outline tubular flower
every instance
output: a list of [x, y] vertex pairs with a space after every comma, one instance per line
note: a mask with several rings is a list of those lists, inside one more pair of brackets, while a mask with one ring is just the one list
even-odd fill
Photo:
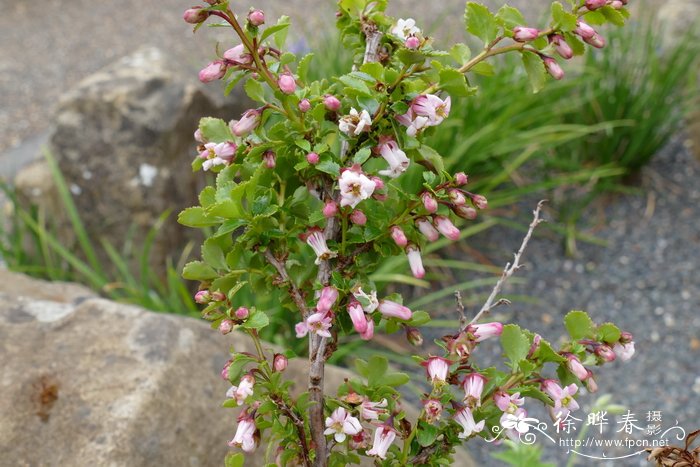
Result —
[[338, 290], [334, 287], [330, 286], [326, 286], [321, 290], [319, 299], [316, 307], [317, 311], [322, 313], [326, 313], [331, 310], [332, 307], [337, 300], [339, 295]]
[[248, 397], [254, 393], [253, 389], [255, 381], [254, 377], [249, 374], [243, 376], [238, 386], [233, 386], [228, 390], [226, 394], [228, 398], [236, 400], [238, 406], [242, 405]]
[[465, 401], [469, 407], [481, 407], [481, 397], [484, 389], [484, 385], [486, 381], [486, 377], [479, 373], [471, 373], [465, 377], [462, 386], [465, 392]]
[[455, 412], [454, 419], [462, 428], [464, 431], [457, 436], [461, 439], [465, 439], [476, 433], [478, 433], [484, 429], [485, 421], [483, 420], [477, 423], [476, 424], [471, 411], [468, 407], [464, 407]]
[[381, 300], [378, 307], [381, 314], [386, 318], [397, 318], [403, 320], [410, 320], [412, 316], [412, 311], [408, 308], [398, 303], [392, 301], [386, 300]]
[[379, 302], [377, 298], [377, 292], [373, 291], [368, 294], [363, 291], [361, 287], [357, 287], [353, 289], [352, 293], [356, 300], [359, 301], [362, 306], [363, 310], [367, 313], [371, 313], [375, 311], [379, 306]]
[[223, 57], [227, 60], [236, 64], [248, 65], [248, 64], [252, 63], [253, 59], [252, 55], [249, 53], [243, 44], [238, 45], [225, 51]]
[[262, 114], [262, 110], [258, 109], [250, 109], [244, 112], [240, 120], [233, 120], [228, 124], [233, 134], [239, 137], [242, 137], [246, 136], [258, 127], [260, 123]]
[[356, 301], [351, 301], [348, 305], [347, 310], [353, 324], [354, 329], [359, 333], [364, 333], [367, 329], [368, 320], [360, 303]]
[[444, 216], [435, 216], [434, 221], [435, 226], [440, 233], [451, 240], [455, 241], [459, 240], [460, 236], [460, 230], [452, 223], [448, 217]]
[[306, 241], [307, 244], [312, 247], [317, 257], [315, 262], [318, 266], [321, 262], [337, 256], [337, 254], [329, 249], [323, 232], [318, 228], [311, 228], [306, 234], [302, 236], [302, 240]]
[[363, 401], [360, 406], [360, 413], [362, 418], [369, 421], [376, 420], [378, 419], [380, 414], [384, 412], [383, 408], [387, 407], [387, 399], [383, 399], [378, 402], [372, 402], [368, 400]]
[[439, 232], [427, 218], [422, 217], [417, 219], [416, 220], [416, 225], [421, 233], [431, 242], [436, 241], [439, 237]]
[[404, 151], [401, 150], [395, 140], [391, 139], [387, 139], [379, 145], [378, 149], [381, 155], [389, 165], [389, 169], [379, 171], [379, 174], [392, 178], [396, 178], [406, 171], [410, 163], [410, 162]]
[[425, 276], [425, 270], [423, 266], [421, 254], [420, 249], [416, 246], [411, 244], [406, 247], [406, 253], [408, 260], [412, 273], [416, 278], [420, 279]]
[[238, 427], [233, 439], [227, 444], [232, 447], [240, 447], [245, 452], [250, 453], [254, 451], [257, 445], [256, 436], [256, 428], [254, 418], [246, 410], [238, 417]]
[[498, 322], [491, 322], [493, 323], [477, 324], [473, 324], [469, 326], [469, 331], [474, 335], [476, 342], [480, 342], [489, 338], [494, 337], [500, 336], [503, 330], [503, 324]]
[[396, 437], [396, 430], [388, 422], [377, 427], [374, 434], [373, 445], [371, 449], [367, 451], [367, 455], [376, 456], [382, 459], [386, 459], [386, 453]]
[[433, 384], [437, 382], [442, 383], [446, 381], [449, 370], [449, 366], [453, 363], [451, 361], [441, 357], [431, 357], [420, 364], [426, 368], [428, 378]]
[[366, 109], [359, 112], [354, 108], [351, 108], [349, 115], [343, 116], [339, 122], [339, 130], [349, 136], [359, 136], [362, 132], [370, 130], [372, 123], [371, 117]]

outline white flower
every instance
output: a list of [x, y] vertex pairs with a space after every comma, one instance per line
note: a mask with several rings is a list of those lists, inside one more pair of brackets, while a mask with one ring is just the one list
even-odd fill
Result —
[[339, 122], [339, 130], [349, 136], [358, 136], [364, 131], [369, 131], [371, 127], [372, 121], [370, 114], [364, 109], [360, 114], [355, 108], [351, 108], [350, 114], [342, 117]]
[[346, 439], [346, 435], [355, 435], [362, 431], [362, 427], [358, 419], [349, 415], [344, 407], [339, 407], [330, 415], [332, 416], [326, 418], [326, 429], [324, 432], [325, 435], [329, 435], [333, 434], [336, 442], [341, 443]]
[[235, 399], [238, 406], [242, 405], [247, 398], [253, 394], [253, 390], [255, 379], [250, 375], [245, 375], [241, 380], [238, 386], [233, 386], [228, 390], [226, 394], [228, 398]]
[[457, 436], [461, 439], [465, 439], [469, 437], [474, 433], [478, 433], [483, 430], [485, 423], [484, 419], [476, 424], [470, 409], [465, 407], [458, 411], [454, 416], [454, 420], [462, 427], [463, 431]]
[[627, 361], [632, 358], [635, 352], [635, 347], [633, 341], [623, 344], [617, 343], [613, 346], [613, 350], [618, 358], [622, 361]]
[[415, 19], [410, 18], [405, 19], [399, 19], [396, 25], [391, 29], [391, 34], [399, 38], [404, 41], [410, 36], [416, 35], [421, 33], [421, 31], [416, 25]]
[[360, 405], [361, 417], [369, 421], [378, 419], [381, 412], [384, 412], [383, 408], [387, 407], [387, 399], [383, 399], [379, 402], [373, 402], [366, 400]]
[[341, 206], [348, 206], [355, 208], [359, 202], [370, 197], [373, 193], [376, 187], [376, 183], [363, 174], [350, 170], [344, 170], [339, 180], [339, 184], [341, 197]]
[[305, 337], [308, 332], [324, 337], [331, 337], [329, 330], [332, 325], [332, 315], [325, 313], [314, 313], [309, 316], [303, 321], [295, 325], [296, 336], [299, 338]]
[[256, 426], [253, 418], [245, 411], [239, 417], [239, 423], [233, 439], [227, 443], [231, 446], [241, 447], [244, 452], [250, 453], [254, 451], [256, 446], [255, 437]]
[[359, 301], [362, 306], [363, 310], [367, 313], [371, 313], [375, 311], [379, 306], [379, 302], [377, 298], [377, 292], [373, 291], [369, 294], [364, 292], [361, 287], [358, 287], [352, 291], [354, 297]]
[[317, 228], [314, 228], [307, 232], [305, 240], [308, 245], [312, 247], [316, 255], [315, 264], [319, 265], [323, 261], [336, 257], [338, 255], [329, 249], [323, 231]]
[[386, 453], [396, 437], [396, 431], [390, 426], [385, 424], [379, 426], [375, 431], [372, 449], [368, 450], [365, 454], [372, 456], [376, 456], [382, 459], [386, 459]]
[[380, 145], [379, 150], [381, 155], [389, 165], [389, 169], [380, 171], [379, 174], [392, 178], [396, 178], [406, 171], [409, 165], [410, 161], [406, 155], [405, 152], [400, 149], [395, 141], [390, 139]]

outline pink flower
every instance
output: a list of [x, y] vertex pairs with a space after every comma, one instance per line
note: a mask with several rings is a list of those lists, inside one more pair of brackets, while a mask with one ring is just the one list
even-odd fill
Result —
[[278, 85], [282, 93], [287, 94], [293, 94], [296, 89], [296, 82], [293, 76], [289, 73], [284, 73], [279, 76], [278, 81]]
[[466, 198], [464, 194], [461, 190], [455, 189], [449, 189], [448, 193], [450, 200], [453, 204], [458, 206], [466, 204]]
[[253, 389], [255, 381], [254, 377], [249, 374], [245, 374], [242, 378], [238, 386], [233, 386], [227, 391], [226, 396], [231, 399], [235, 399], [238, 406], [242, 405], [249, 396], [253, 395], [254, 391]]
[[317, 257], [315, 262], [318, 266], [321, 262], [337, 256], [337, 254], [328, 248], [324, 234], [319, 228], [311, 228], [302, 238], [308, 245], [312, 247]]
[[604, 38], [598, 34], [594, 34], [592, 37], [588, 38], [584, 38], [584, 41], [590, 45], [599, 49], [605, 47], [606, 42]]
[[517, 410], [518, 406], [522, 406], [524, 403], [524, 398], [520, 397], [519, 391], [511, 395], [505, 392], [498, 390], [494, 395], [494, 400], [497, 407], [504, 412], [513, 413]]
[[349, 136], [357, 136], [366, 131], [369, 131], [371, 127], [372, 121], [371, 117], [367, 111], [368, 110], [362, 110], [360, 114], [355, 108], [351, 108], [349, 115], [343, 116], [339, 122], [339, 130]]
[[309, 164], [314, 165], [318, 164], [320, 160], [320, 158], [318, 154], [314, 152], [311, 152], [306, 155], [306, 159]]
[[409, 243], [404, 231], [400, 227], [396, 226], [390, 226], [390, 234], [395, 243], [400, 247], [404, 247]]
[[360, 336], [363, 340], [368, 341], [372, 339], [374, 335], [374, 322], [372, 318], [370, 317], [367, 321], [367, 327], [365, 331], [361, 333], [360, 332]]
[[240, 447], [245, 452], [250, 453], [254, 451], [256, 447], [255, 435], [256, 429], [254, 418], [246, 411], [242, 412], [238, 419], [238, 427], [233, 439], [227, 444], [232, 447]]
[[443, 406], [441, 402], [437, 399], [431, 399], [423, 400], [423, 406], [426, 420], [429, 424], [439, 419], [443, 411]]
[[432, 214], [438, 211], [438, 202], [432, 194], [428, 192], [423, 192], [421, 195], [421, 200], [426, 211]]
[[576, 377], [582, 381], [588, 377], [588, 372], [585, 367], [581, 364], [580, 360], [573, 354], [565, 355], [567, 359], [567, 367]]
[[425, 270], [423, 266], [421, 254], [420, 250], [416, 245], [410, 244], [406, 249], [406, 253], [407, 257], [412, 273], [416, 278], [420, 279], [425, 276]]
[[457, 185], [460, 186], [466, 185], [468, 182], [468, 176], [463, 172], [459, 172], [454, 175], [454, 180]]
[[376, 456], [382, 459], [386, 459], [386, 453], [396, 437], [396, 431], [390, 424], [382, 424], [375, 430], [372, 448], [365, 453], [369, 456]]
[[634, 341], [630, 341], [630, 342], [622, 344], [621, 343], [617, 343], [613, 346], [613, 350], [617, 357], [622, 361], [627, 361], [632, 358], [635, 352]]
[[229, 49], [224, 52], [223, 57], [227, 60], [236, 64], [247, 65], [253, 62], [253, 57], [248, 51], [242, 43], [238, 45]]
[[406, 39], [406, 40], [404, 44], [406, 48], [413, 50], [416, 50], [420, 48], [421, 44], [421, 42], [419, 38], [415, 36], [411, 36]]
[[479, 373], [472, 373], [467, 375], [462, 383], [462, 386], [465, 392], [465, 401], [469, 407], [481, 407], [481, 397], [484, 389], [484, 385], [487, 378]]
[[436, 241], [439, 237], [439, 233], [432, 224], [427, 218], [423, 217], [416, 219], [416, 225], [421, 233], [431, 242]]
[[330, 286], [326, 286], [321, 290], [319, 298], [317, 305], [316, 310], [321, 313], [326, 313], [331, 310], [332, 307], [337, 300], [339, 295], [338, 290], [334, 287]]
[[610, 346], [603, 344], [602, 345], [596, 346], [594, 351], [596, 355], [606, 362], [613, 362], [616, 358], [616, 354]]
[[207, 304], [211, 300], [211, 296], [208, 290], [200, 290], [195, 294], [194, 299], [196, 303], [201, 304]]
[[358, 419], [349, 415], [344, 407], [339, 407], [332, 413], [330, 417], [327, 417], [325, 422], [326, 428], [324, 432], [325, 435], [334, 435], [336, 442], [341, 443], [345, 441], [347, 435], [356, 435], [362, 431], [362, 427]]
[[299, 338], [306, 336], [308, 332], [324, 337], [331, 337], [329, 330], [332, 325], [332, 315], [323, 313], [312, 313], [306, 320], [295, 325], [296, 336]]
[[403, 320], [410, 320], [412, 316], [412, 311], [408, 308], [398, 303], [392, 301], [386, 300], [381, 300], [378, 307], [381, 314], [386, 318], [397, 318]]
[[423, 337], [421, 333], [417, 328], [409, 326], [405, 326], [406, 336], [407, 340], [411, 345], [416, 346], [421, 346], [423, 343]]
[[459, 217], [467, 220], [471, 220], [476, 219], [477, 215], [477, 210], [472, 207], [464, 205], [456, 205], [452, 207], [453, 212]]
[[225, 319], [220, 322], [218, 329], [219, 331], [222, 335], [226, 335], [230, 333], [233, 329], [234, 324], [232, 320], [228, 319]]
[[477, 324], [473, 324], [469, 326], [470, 332], [474, 335], [476, 342], [480, 342], [487, 339], [492, 337], [496, 337], [501, 335], [503, 330], [503, 324], [498, 322], [491, 322], [493, 323]]
[[346, 170], [342, 172], [339, 181], [339, 185], [341, 197], [341, 206], [349, 206], [354, 209], [361, 201], [371, 197], [376, 185], [375, 183], [362, 173], [358, 173], [353, 170]]
[[324, 105], [328, 110], [333, 111], [337, 111], [341, 108], [341, 103], [339, 99], [332, 95], [325, 95], [323, 101]]
[[430, 357], [420, 364], [426, 368], [428, 378], [433, 384], [438, 383], [442, 383], [446, 381], [450, 366], [452, 363], [451, 361], [441, 357]]
[[366, 332], [368, 320], [360, 303], [356, 301], [351, 301], [348, 305], [347, 310], [353, 324], [354, 329], [359, 333]]
[[563, 70], [556, 60], [550, 57], [544, 56], [543, 58], [543, 62], [547, 71], [554, 79], [559, 80], [563, 79], [564, 75], [564, 71]]
[[586, 0], [585, 3], [586, 8], [591, 11], [596, 10], [606, 5], [607, 1], [608, 0]]
[[462, 428], [464, 431], [457, 436], [461, 439], [466, 439], [474, 434], [478, 433], [484, 429], [485, 421], [483, 420], [477, 423], [476, 424], [471, 411], [468, 407], [464, 407], [455, 412], [454, 419]]
[[554, 380], [548, 379], [543, 382], [542, 385], [544, 392], [552, 398], [554, 402], [553, 408], [550, 408], [550, 413], [554, 420], [564, 420], [570, 412], [574, 411], [579, 409], [579, 405], [573, 397], [576, 393], [578, 389], [577, 385], [571, 384], [563, 388]]
[[338, 205], [334, 201], [330, 200], [325, 203], [322, 213], [323, 212], [324, 217], [328, 218], [335, 217], [338, 213]]
[[220, 375], [223, 380], [228, 381], [229, 379], [229, 369], [232, 363], [232, 360], [228, 360], [222, 369], [220, 373]]
[[370, 400], [366, 400], [362, 402], [359, 408], [361, 417], [366, 420], [370, 421], [374, 420], [378, 420], [380, 414], [385, 412], [383, 408], [387, 407], [387, 399], [383, 399], [379, 402], [371, 402]]
[[208, 143], [204, 145], [204, 150], [200, 153], [199, 157], [205, 159], [202, 167], [205, 171], [219, 165], [225, 165], [231, 162], [233, 159], [237, 150], [237, 145], [232, 142], [226, 142], [222, 143]]
[[557, 34], [549, 36], [549, 40], [550, 44], [553, 44], [556, 51], [561, 57], [567, 60], [573, 58], [573, 51], [571, 47], [565, 40], [562, 35]]
[[379, 171], [379, 174], [392, 178], [396, 178], [406, 171], [410, 162], [405, 153], [398, 146], [395, 140], [391, 139], [386, 139], [379, 145], [378, 149], [381, 155], [389, 165], [388, 170], [383, 170]]
[[276, 166], [276, 155], [274, 151], [270, 150], [267, 150], [263, 155], [263, 162], [266, 168], [270, 169], [274, 169]]
[[584, 39], [589, 39], [596, 35], [596, 30], [589, 25], [582, 21], [578, 21], [578, 27], [573, 31], [577, 34]]
[[588, 370], [588, 376], [584, 382], [586, 388], [589, 393], [594, 393], [598, 391], [598, 387], [596, 382], [592, 371]]
[[198, 142], [204, 144], [202, 143], [206, 143], [206, 139], [205, 139], [201, 130], [201, 129], [198, 128], [194, 133], [194, 139]]
[[265, 16], [263, 11], [258, 9], [254, 9], [249, 12], [248, 17], [248, 21], [254, 26], [260, 26], [264, 24], [265, 22]]
[[240, 120], [233, 120], [228, 124], [233, 134], [239, 137], [243, 137], [246, 136], [257, 128], [261, 122], [262, 110], [256, 109], [250, 109], [244, 112]]
[[359, 210], [355, 210], [350, 214], [349, 218], [352, 223], [358, 225], [363, 226], [367, 223], [367, 218], [363, 211]]
[[299, 110], [303, 113], [308, 112], [311, 108], [311, 104], [309, 100], [307, 99], [303, 99], [299, 102], [298, 106]]
[[244, 307], [239, 307], [235, 312], [235, 314], [236, 318], [241, 319], [245, 319], [249, 316], [249, 312], [248, 308]]
[[282, 372], [287, 368], [288, 364], [288, 359], [285, 355], [277, 353], [276, 353], [273, 358], [273, 370], [277, 372]]
[[452, 223], [448, 217], [444, 216], [435, 216], [434, 219], [435, 226], [439, 232], [443, 234], [446, 237], [454, 241], [459, 240], [460, 236], [460, 232], [458, 228]]
[[421, 131], [425, 128], [429, 126], [429, 120], [427, 117], [421, 116], [416, 115], [414, 111], [410, 107], [406, 114], [396, 116], [397, 121], [407, 127], [406, 134], [410, 136], [414, 137]]
[[200, 71], [198, 76], [200, 81], [204, 83], [208, 83], [222, 78], [226, 72], [226, 66], [223, 61], [218, 60], [211, 63], [204, 68]]
[[411, 105], [411, 110], [418, 116], [428, 118], [428, 126], [435, 126], [440, 124], [449, 114], [451, 106], [451, 98], [448, 96], [444, 101], [435, 95], [429, 94], [425, 95], [421, 95], [415, 98]]
[[196, 6], [186, 10], [183, 15], [183, 19], [188, 23], [193, 24], [197, 24], [202, 22], [206, 20], [209, 16], [209, 12], [204, 10], [200, 6]]
[[500, 421], [501, 426], [506, 430], [506, 434], [513, 442], [519, 442], [521, 435], [528, 432], [531, 424], [537, 424], [538, 420], [534, 418], [527, 418], [527, 411], [523, 408], [518, 408], [512, 413], [505, 413], [501, 416]]
[[536, 39], [539, 35], [539, 30], [535, 28], [525, 27], [518, 26], [513, 29], [513, 39], [518, 42], [529, 42]]
[[488, 204], [487, 198], [482, 195], [475, 194], [477, 195], [471, 195], [471, 200], [475, 207], [482, 210], [487, 208]]

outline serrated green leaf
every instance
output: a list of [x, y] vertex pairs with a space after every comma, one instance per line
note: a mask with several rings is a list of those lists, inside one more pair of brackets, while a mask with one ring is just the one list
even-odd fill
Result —
[[269, 319], [266, 313], [262, 312], [264, 311], [257, 310], [249, 316], [245, 322], [244, 321], [243, 327], [249, 329], [261, 329], [269, 325]]
[[263, 32], [261, 36], [260, 42], [274, 35], [274, 41], [277, 48], [281, 49], [286, 41], [287, 34], [290, 23], [289, 16], [281, 16], [278, 21], [276, 25], [268, 27]]
[[232, 453], [227, 454], [225, 461], [225, 467], [243, 467], [245, 462], [245, 457], [241, 452], [232, 454]]
[[217, 272], [209, 265], [201, 261], [193, 261], [188, 263], [184, 266], [182, 274], [183, 278], [190, 280], [204, 281], [213, 279], [219, 276]]
[[323, 160], [317, 164], [315, 168], [320, 171], [328, 174], [337, 176], [339, 175], [340, 167], [337, 163], [331, 160]]
[[306, 82], [308, 79], [308, 71], [314, 55], [313, 53], [309, 53], [304, 56], [299, 62], [297, 68], [297, 74], [299, 78], [302, 82]]
[[470, 71], [477, 74], [488, 77], [495, 76], [495, 68], [491, 63], [486, 61], [482, 61], [473, 66]]
[[592, 336], [594, 329], [594, 324], [588, 314], [582, 311], [571, 311], [565, 316], [564, 321], [565, 326], [572, 339], [577, 340]]
[[227, 269], [227, 266], [224, 253], [216, 238], [209, 238], [202, 244], [202, 257], [205, 262], [214, 268], [221, 270]]
[[512, 29], [517, 26], [522, 26], [526, 24], [526, 22], [521, 12], [516, 8], [512, 7], [508, 5], [504, 5], [497, 11], [496, 17], [499, 23], [508, 29]]
[[368, 160], [371, 155], [371, 150], [369, 147], [365, 147], [357, 151], [357, 152], [353, 157], [353, 162], [359, 164], [363, 164]]
[[383, 385], [395, 387], [401, 386], [409, 382], [411, 377], [404, 373], [396, 373], [390, 373], [385, 375], [381, 378], [381, 382]]
[[609, 22], [617, 26], [624, 26], [625, 22], [625, 17], [622, 12], [617, 10], [609, 5], [606, 5], [599, 10], [607, 20]]
[[417, 431], [416, 438], [419, 444], [424, 447], [428, 447], [434, 443], [440, 430], [436, 427], [421, 420], [419, 423]]
[[552, 5], [551, 9], [553, 21], [554, 21], [553, 28], [561, 30], [565, 32], [573, 31], [577, 26], [577, 17], [576, 15], [566, 11], [561, 3], [555, 1]]
[[530, 81], [533, 92], [538, 93], [544, 87], [546, 80], [546, 71], [542, 59], [537, 54], [529, 52], [522, 52], [522, 61]]
[[495, 16], [489, 10], [486, 6], [473, 2], [468, 2], [466, 6], [465, 15], [465, 20], [467, 32], [479, 38], [487, 45], [497, 37], [499, 29]]
[[202, 227], [216, 225], [220, 222], [208, 215], [204, 208], [200, 206], [187, 208], [178, 214], [178, 222], [183, 225], [190, 227]]
[[433, 171], [437, 173], [444, 171], [444, 161], [441, 155], [436, 151], [432, 148], [426, 145], [422, 145], [418, 148], [418, 152], [424, 161], [418, 161], [425, 165]]
[[530, 347], [530, 342], [519, 326], [512, 324], [508, 324], [503, 327], [503, 331], [500, 338], [503, 349], [506, 356], [513, 365], [514, 370], [516, 368], [519, 361], [526, 358]]
[[422, 326], [428, 323], [431, 319], [429, 313], [422, 311], [414, 311], [411, 319], [408, 324], [411, 326], [416, 327]]
[[538, 348], [535, 352], [533, 356], [538, 359], [542, 362], [547, 362], [560, 363], [565, 361], [566, 359], [553, 349], [550, 343], [543, 339], [542, 339], [539, 344]]
[[233, 140], [233, 136], [227, 123], [222, 119], [210, 117], [205, 117], [200, 120], [199, 127], [205, 139], [210, 142], [218, 143]]
[[265, 103], [265, 95], [264, 86], [260, 82], [253, 78], [249, 78], [244, 85], [244, 89], [247, 95], [253, 100], [261, 103]]
[[621, 331], [617, 326], [612, 323], [604, 323], [598, 326], [597, 333], [598, 339], [603, 342], [610, 344], [616, 343], [620, 340], [621, 336]]
[[450, 50], [450, 55], [458, 64], [462, 65], [466, 63], [470, 60], [471, 56], [471, 51], [467, 45], [463, 43], [456, 43]]
[[439, 84], [440, 88], [452, 96], [459, 97], [466, 97], [472, 94], [466, 80], [464, 74], [455, 69], [450, 68], [442, 69], [439, 74], [440, 79]]

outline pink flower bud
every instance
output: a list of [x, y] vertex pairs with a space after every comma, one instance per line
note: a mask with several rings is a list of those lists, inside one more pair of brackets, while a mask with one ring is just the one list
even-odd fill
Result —
[[220, 373], [221, 378], [226, 381], [230, 380], [229, 379], [229, 370], [231, 363], [232, 365], [232, 360], [228, 360], [222, 369]]
[[633, 342], [634, 339], [632, 334], [628, 332], [624, 331], [621, 334], [620, 342], [623, 344], [629, 343]]
[[488, 207], [488, 203], [487, 198], [482, 195], [478, 195], [473, 195], [472, 194], [471, 199], [473, 203], [477, 208], [482, 210], [487, 208]]
[[455, 214], [459, 217], [468, 220], [475, 220], [478, 214], [476, 210], [472, 207], [463, 205], [453, 206], [452, 209]]
[[421, 333], [418, 329], [414, 327], [406, 326], [405, 331], [406, 329], [406, 338], [409, 343], [414, 346], [421, 346], [423, 343], [423, 337]]
[[358, 225], [363, 226], [367, 223], [367, 218], [363, 211], [355, 209], [350, 215], [349, 218], [352, 223]]
[[439, 399], [432, 399], [423, 400], [423, 405], [424, 409], [425, 419], [428, 423], [432, 423], [437, 420], [439, 420], [441, 415], [443, 411], [443, 406]]
[[318, 302], [316, 308], [318, 312], [322, 313], [326, 313], [330, 311], [334, 304], [337, 300], [339, 296], [338, 290], [334, 287], [330, 286], [325, 286], [321, 291]]
[[379, 310], [382, 315], [386, 318], [396, 318], [407, 321], [411, 319], [412, 315], [412, 311], [408, 308], [398, 303], [392, 301], [386, 300], [381, 300], [379, 306]]
[[222, 335], [226, 335], [230, 333], [233, 329], [233, 325], [234, 325], [233, 321], [229, 319], [224, 319], [220, 324], [218, 329]]
[[254, 26], [259, 26], [265, 23], [265, 16], [263, 11], [256, 9], [250, 11], [248, 15], [248, 21]]
[[415, 50], [421, 47], [421, 43], [420, 39], [415, 36], [411, 36], [406, 39], [405, 43], [405, 47], [412, 50]]
[[556, 51], [561, 57], [567, 60], [573, 58], [573, 50], [570, 46], [564, 39], [562, 35], [556, 34], [549, 37], [550, 43], [553, 44]]
[[606, 5], [607, 1], [608, 0], [586, 0], [585, 3], [586, 8], [591, 11], [598, 9]]
[[547, 71], [553, 78], [557, 80], [561, 80], [564, 76], [564, 72], [560, 65], [558, 64], [556, 60], [550, 57], [545, 56], [543, 59], [544, 64]]
[[276, 165], [276, 155], [273, 151], [269, 150], [264, 153], [263, 157], [263, 161], [266, 168], [270, 169], [274, 169]]
[[592, 371], [588, 370], [588, 376], [585, 380], [584, 383], [588, 392], [590, 393], [594, 393], [598, 391], [598, 387], [593, 375]]
[[370, 317], [367, 321], [367, 325], [366, 330], [362, 332], [361, 331], [360, 336], [363, 340], [368, 341], [372, 339], [374, 335], [374, 322], [372, 318]]
[[252, 63], [253, 59], [252, 55], [248, 52], [246, 48], [242, 43], [238, 45], [229, 49], [224, 52], [223, 56], [226, 60], [240, 64], [248, 64]]
[[354, 329], [360, 334], [365, 332], [367, 328], [368, 324], [368, 320], [360, 303], [354, 300], [352, 300], [348, 305], [347, 310], [353, 324]]
[[341, 103], [339, 99], [332, 95], [326, 95], [324, 98], [323, 102], [326, 108], [331, 111], [337, 111], [341, 108]]
[[203, 10], [201, 6], [195, 6], [186, 10], [183, 15], [183, 19], [188, 23], [193, 24], [198, 24], [206, 20], [209, 15], [208, 11]]
[[309, 111], [311, 108], [311, 104], [309, 100], [307, 99], [303, 99], [299, 102], [298, 106], [299, 110], [304, 113]]
[[327, 201], [325, 205], [324, 204], [323, 213], [324, 217], [329, 218], [335, 217], [338, 213], [338, 204], [333, 201]]
[[467, 184], [468, 182], [468, 176], [463, 172], [459, 172], [454, 175], [454, 181], [457, 186], [462, 186]]
[[250, 109], [243, 113], [240, 120], [233, 120], [229, 123], [229, 127], [233, 134], [239, 137], [243, 137], [246, 136], [257, 128], [261, 122], [262, 114], [262, 110], [256, 109]]
[[421, 193], [421, 199], [423, 203], [425, 209], [431, 214], [437, 212], [438, 208], [438, 203], [434, 196], [427, 192]]
[[199, 128], [195, 131], [194, 135], [194, 139], [198, 142], [203, 144], [207, 142], [206, 141], [200, 129]]
[[296, 82], [293, 76], [289, 73], [284, 73], [279, 76], [278, 81], [278, 85], [282, 93], [287, 94], [293, 94], [296, 89]]
[[411, 244], [407, 246], [406, 251], [407, 257], [412, 273], [416, 278], [420, 279], [425, 276], [425, 270], [422, 263], [422, 259], [420, 251], [417, 246]]
[[208, 83], [222, 78], [226, 72], [226, 68], [225, 64], [221, 61], [218, 60], [211, 63], [204, 68], [200, 71], [198, 76], [200, 81], [204, 83]]
[[195, 294], [194, 299], [196, 303], [201, 304], [207, 304], [211, 300], [211, 296], [208, 290], [200, 290]]
[[606, 43], [605, 39], [601, 36], [595, 33], [592, 37], [588, 38], [584, 38], [584, 41], [590, 45], [599, 49], [605, 47]]
[[567, 366], [570, 371], [578, 378], [583, 382], [588, 376], [588, 370], [582, 365], [580, 361], [576, 356], [572, 354], [566, 355], [567, 361]]
[[450, 189], [448, 192], [449, 197], [451, 202], [455, 205], [462, 205], [466, 204], [466, 198], [463, 192], [457, 189]]
[[420, 218], [416, 220], [416, 225], [421, 233], [430, 241], [432, 242], [436, 241], [439, 237], [439, 233], [428, 219], [424, 218]]
[[523, 27], [518, 26], [513, 29], [513, 39], [518, 42], [528, 42], [536, 39], [539, 35], [539, 30], [535, 28]]
[[213, 301], [220, 302], [226, 300], [226, 295], [223, 293], [218, 291], [211, 293], [211, 297]]
[[281, 354], [278, 353], [274, 355], [273, 360], [273, 370], [277, 372], [284, 372], [288, 365], [288, 358], [285, 356]]
[[606, 345], [600, 345], [595, 348], [595, 354], [599, 357], [606, 362], [613, 362], [616, 358], [616, 354], [610, 346]]
[[318, 164], [320, 160], [320, 158], [318, 154], [314, 152], [311, 152], [306, 155], [306, 159], [309, 164], [314, 165]]
[[610, 3], [611, 7], [617, 10], [619, 10], [623, 8], [624, 7], [624, 3], [620, 0], [615, 0]]
[[444, 216], [435, 216], [434, 221], [435, 226], [438, 231], [446, 237], [454, 241], [459, 240], [460, 236], [460, 232], [458, 228], [452, 223], [448, 217]]
[[381, 178], [374, 176], [375, 177], [371, 177], [371, 179], [375, 184], [375, 192], [379, 190], [380, 190], [384, 189], [385, 185], [383, 180]]
[[582, 21], [578, 21], [578, 27], [573, 31], [577, 34], [584, 39], [590, 38], [597, 34], [596, 33], [595, 29], [590, 26]]
[[396, 226], [392, 226], [390, 229], [390, 234], [395, 243], [400, 247], [405, 247], [408, 243], [408, 241], [404, 231], [400, 227]]
[[476, 342], [480, 342], [487, 339], [492, 337], [496, 337], [501, 335], [503, 331], [503, 324], [498, 322], [490, 322], [492, 323], [478, 324], [473, 324], [468, 327], [469, 332], [474, 336]]
[[249, 315], [249, 309], [245, 307], [239, 307], [234, 313], [236, 317], [237, 318], [242, 320], [247, 318]]

